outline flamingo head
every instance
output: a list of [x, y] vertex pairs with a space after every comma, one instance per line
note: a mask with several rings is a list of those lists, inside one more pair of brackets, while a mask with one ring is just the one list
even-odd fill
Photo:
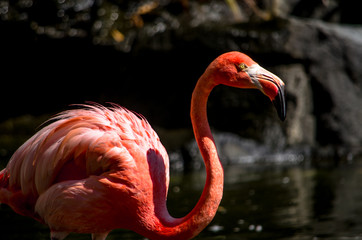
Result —
[[284, 82], [279, 77], [263, 68], [255, 62], [248, 56], [239, 52], [230, 52], [219, 56], [209, 67], [214, 77], [215, 84], [221, 84], [241, 88], [254, 88], [258, 89], [267, 96], [268, 96], [273, 103], [281, 120], [284, 120], [286, 116], [286, 105], [284, 89]]

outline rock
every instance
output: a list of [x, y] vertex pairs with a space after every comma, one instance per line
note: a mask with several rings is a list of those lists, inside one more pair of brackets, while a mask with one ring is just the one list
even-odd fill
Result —
[[313, 102], [311, 82], [302, 64], [293, 64], [289, 65], [283, 65], [275, 68], [275, 73], [286, 82], [286, 88], [288, 103], [288, 117], [286, 120], [286, 129], [287, 143], [290, 145], [307, 145], [314, 146], [316, 142], [315, 138], [316, 132], [316, 120], [313, 114]]
[[362, 112], [362, 94], [361, 90], [362, 80], [362, 69], [358, 65], [359, 61], [362, 57], [362, 28], [358, 27], [344, 26], [333, 24], [329, 24], [314, 20], [306, 21], [291, 19], [288, 25], [288, 36], [285, 40], [284, 51], [288, 52], [293, 58], [304, 61], [308, 72], [312, 82], [314, 101], [314, 111], [317, 121], [317, 139], [320, 144], [342, 144], [350, 146], [360, 146], [362, 142], [362, 130], [361, 126]]

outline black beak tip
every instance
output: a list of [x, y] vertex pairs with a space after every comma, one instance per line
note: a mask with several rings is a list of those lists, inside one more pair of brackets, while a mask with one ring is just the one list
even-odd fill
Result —
[[285, 103], [280, 101], [281, 100], [274, 100], [273, 103], [277, 111], [279, 117], [281, 121], [284, 121], [286, 117], [286, 110]]
[[284, 89], [280, 89], [279, 93], [272, 102], [273, 102], [274, 105], [277, 111], [279, 117], [281, 121], [284, 121], [286, 117], [286, 103], [284, 95]]

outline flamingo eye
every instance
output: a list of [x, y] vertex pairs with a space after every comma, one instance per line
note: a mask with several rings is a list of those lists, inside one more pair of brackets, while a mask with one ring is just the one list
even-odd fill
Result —
[[245, 71], [248, 67], [246, 64], [242, 63], [238, 65], [239, 70], [241, 71]]

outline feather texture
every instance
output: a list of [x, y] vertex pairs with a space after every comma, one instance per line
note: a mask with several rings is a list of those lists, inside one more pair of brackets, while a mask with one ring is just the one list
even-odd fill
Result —
[[[157, 135], [145, 118], [115, 104], [111, 108], [95, 105], [80, 105], [79, 109], [68, 110], [59, 114], [50, 120], [52, 123], [42, 129], [25, 143], [14, 153], [7, 166], [0, 174], [1, 191], [5, 194], [0, 194], [0, 202], [7, 203], [18, 213], [34, 217], [34, 210], [37, 203], [37, 214], [44, 215], [44, 201], [49, 201], [48, 197], [56, 195], [58, 190], [70, 187], [69, 181], [73, 181], [70, 191], [76, 191], [80, 192], [85, 190], [78, 186], [84, 185], [86, 177], [110, 174], [108, 180], [112, 180], [119, 184], [124, 184], [129, 187], [137, 182], [132, 177], [131, 170], [144, 165], [138, 162], [146, 159], [146, 154], [149, 149], [156, 149], [163, 156], [156, 159], [162, 161], [167, 179], [166, 189], [168, 185], [168, 156]], [[117, 178], [110, 176], [115, 173], [124, 175]], [[143, 157], [137, 156], [141, 153], [145, 153]], [[38, 198], [43, 195], [39, 201]]]

